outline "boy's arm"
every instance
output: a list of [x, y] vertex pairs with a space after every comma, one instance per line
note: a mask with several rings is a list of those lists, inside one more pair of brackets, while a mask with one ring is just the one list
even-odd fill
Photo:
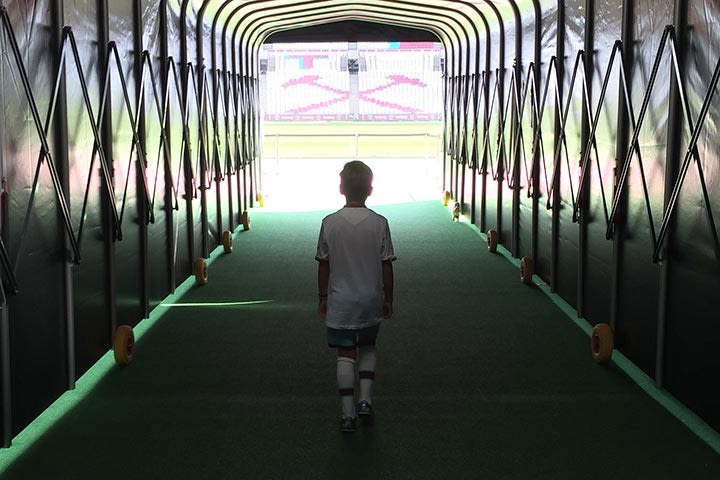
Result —
[[319, 312], [320, 318], [325, 319], [327, 311], [327, 300], [328, 294], [329, 274], [330, 270], [329, 261], [319, 261], [318, 268], [318, 281], [319, 303]]
[[383, 313], [385, 319], [389, 319], [392, 317], [393, 309], [393, 297], [394, 279], [392, 261], [387, 261], [383, 263], [383, 275], [384, 297]]

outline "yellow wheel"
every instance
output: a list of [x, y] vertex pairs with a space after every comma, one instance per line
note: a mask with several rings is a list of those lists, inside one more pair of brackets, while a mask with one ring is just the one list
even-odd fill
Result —
[[228, 231], [224, 231], [223, 234], [222, 239], [222, 243], [224, 250], [225, 253], [231, 253], [233, 249], [233, 243], [232, 232]]
[[534, 271], [534, 262], [532, 257], [525, 256], [521, 258], [520, 265], [520, 277], [521, 281], [525, 284], [531, 284]]
[[127, 365], [132, 361], [134, 352], [134, 334], [132, 328], [127, 325], [121, 325], [116, 328], [113, 340], [113, 349], [115, 361], [119, 365]]
[[194, 267], [194, 272], [197, 285], [204, 285], [208, 283], [208, 271], [207, 262], [202, 257], [195, 260]]
[[257, 193], [256, 196], [256, 201], [257, 201], [260, 208], [263, 208], [264, 206], [264, 198], [262, 194], [261, 193]]
[[487, 243], [488, 251], [492, 253], [495, 253], [497, 249], [498, 239], [497, 231], [491, 229], [487, 233]]
[[450, 192], [448, 191], [444, 191], [443, 194], [443, 202], [444, 206], [448, 206], [448, 204], [451, 198]]
[[250, 228], [250, 218], [249, 213], [246, 209], [242, 214], [242, 222], [244, 230], [249, 230]]
[[607, 363], [610, 360], [614, 346], [613, 343], [613, 334], [609, 325], [605, 323], [599, 323], [593, 327], [591, 337], [591, 348], [592, 356], [595, 362], [601, 364]]

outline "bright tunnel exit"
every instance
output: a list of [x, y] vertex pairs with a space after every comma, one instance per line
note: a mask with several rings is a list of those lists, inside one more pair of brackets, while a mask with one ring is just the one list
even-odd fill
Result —
[[442, 187], [442, 127], [443, 105], [441, 66], [442, 51], [439, 42], [337, 42], [333, 43], [264, 44], [261, 59], [261, 102], [264, 120], [261, 133], [263, 139], [258, 190], [262, 193], [265, 208], [280, 210], [302, 210], [331, 209], [342, 205], [343, 199], [338, 190], [339, 173], [346, 162], [357, 159], [366, 162], [374, 171], [374, 192], [368, 200], [368, 206], [439, 198]]

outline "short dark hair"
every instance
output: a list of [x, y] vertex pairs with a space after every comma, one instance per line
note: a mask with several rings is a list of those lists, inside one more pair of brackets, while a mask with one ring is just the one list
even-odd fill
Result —
[[356, 160], [346, 163], [340, 174], [342, 188], [345, 195], [349, 200], [356, 201], [365, 200], [369, 194], [373, 179], [373, 172], [365, 163]]

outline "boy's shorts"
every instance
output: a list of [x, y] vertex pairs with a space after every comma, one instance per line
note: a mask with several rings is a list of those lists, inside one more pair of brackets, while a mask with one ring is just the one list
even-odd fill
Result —
[[376, 325], [359, 329], [338, 329], [327, 327], [327, 334], [328, 346], [331, 348], [343, 347], [364, 346], [375, 345], [380, 326], [380, 322]]

